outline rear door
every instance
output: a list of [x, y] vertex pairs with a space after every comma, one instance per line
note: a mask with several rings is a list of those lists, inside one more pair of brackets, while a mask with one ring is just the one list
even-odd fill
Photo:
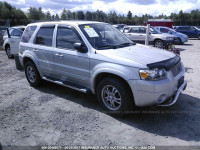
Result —
[[138, 38], [141, 44], [142, 42], [144, 44], [145, 43], [146, 35], [146, 28], [144, 27], [140, 27], [139, 30], [139, 34]]
[[139, 27], [131, 27], [129, 31], [129, 33], [127, 33], [130, 40], [134, 41], [135, 42], [140, 43], [141, 42], [140, 39]]
[[187, 36], [191, 38], [194, 37], [193, 33], [190, 31], [192, 31], [190, 27], [180, 27], [175, 31], [180, 32], [187, 35]]
[[53, 50], [52, 44], [53, 40], [53, 35], [55, 27], [55, 25], [44, 25], [43, 27], [42, 25], [37, 33], [33, 43], [33, 47], [32, 51], [34, 54], [36, 58], [38, 64], [38, 68], [43, 75], [50, 75], [54, 74], [54, 67]]
[[13, 30], [10, 36], [9, 41], [10, 45], [11, 53], [15, 55], [16, 54], [18, 54], [19, 50], [19, 44], [21, 40], [21, 37], [23, 32], [21, 30], [17, 29], [13, 29]]
[[89, 62], [89, 58], [88, 53], [82, 53], [77, 51], [74, 47], [74, 43], [84, 43], [76, 29], [74, 27], [66, 25], [60, 25], [57, 27], [56, 42], [56, 47], [54, 50], [53, 54], [55, 62], [55, 70], [57, 77], [64, 80], [76, 83], [80, 85], [87, 86], [89, 87]]

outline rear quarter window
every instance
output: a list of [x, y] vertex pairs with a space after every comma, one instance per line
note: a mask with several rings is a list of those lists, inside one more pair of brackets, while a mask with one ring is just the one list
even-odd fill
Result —
[[38, 26], [28, 26], [25, 30], [22, 36], [21, 42], [28, 43], [30, 39], [37, 27]]

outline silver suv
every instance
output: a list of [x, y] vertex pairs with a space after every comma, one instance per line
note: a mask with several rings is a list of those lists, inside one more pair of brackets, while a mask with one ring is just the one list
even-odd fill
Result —
[[[149, 44], [152, 45], [153, 45], [158, 48], [162, 48], [170, 46], [170, 45], [175, 43], [175, 41], [177, 38], [176, 36], [166, 33], [161, 33], [160, 31], [153, 27], [150, 27]], [[146, 34], [146, 27], [144, 26], [128, 26], [123, 29], [123, 33], [131, 40], [137, 43], [145, 44]]]
[[170, 52], [148, 47], [140, 44], [135, 44], [131, 41], [122, 33], [109, 24], [97, 22], [75, 21], [63, 21], [59, 22], [50, 22], [29, 24], [24, 32], [22, 36], [22, 40], [20, 44], [19, 59], [21, 64], [25, 69], [25, 74], [27, 79], [31, 86], [39, 86], [42, 80], [45, 80], [74, 89], [86, 93], [91, 92], [97, 96], [100, 103], [106, 111], [113, 112], [123, 112], [132, 109], [134, 105], [141, 107], [150, 105], [171, 106], [176, 102], [181, 91], [186, 88], [186, 81], [184, 81], [184, 67], [181, 61], [180, 57]]

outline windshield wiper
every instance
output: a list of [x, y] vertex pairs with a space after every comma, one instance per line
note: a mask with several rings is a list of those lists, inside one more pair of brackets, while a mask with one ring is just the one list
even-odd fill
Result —
[[99, 50], [106, 49], [115, 49], [119, 47], [115, 45], [103, 45], [96, 48]]
[[124, 47], [129, 46], [136, 45], [135, 41], [134, 43], [123, 43], [119, 45], [116, 46], [120, 47]]

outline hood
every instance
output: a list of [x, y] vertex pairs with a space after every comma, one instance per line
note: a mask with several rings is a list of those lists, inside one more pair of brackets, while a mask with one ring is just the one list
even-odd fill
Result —
[[174, 36], [175, 35], [180, 36], [187, 36], [187, 35], [179, 32], [175, 32]]
[[[142, 67], [139, 65], [145, 66], [145, 67], [149, 64], [151, 64], [167, 60], [172, 58], [176, 56], [176, 55], [172, 53], [165, 50], [163, 50], [147, 46], [139, 44], [136, 44], [136, 45], [128, 47], [117, 49], [102, 50], [98, 50], [97, 53], [98, 54], [104, 57], [104, 61], [105, 60], [105, 56], [109, 62], [110, 61], [120, 64], [122, 64], [134, 67]], [[135, 66], [136, 65], [138, 66]]]
[[176, 36], [173, 35], [168, 33], [163, 33], [161, 34], [165, 37], [171, 37], [175, 38]]

